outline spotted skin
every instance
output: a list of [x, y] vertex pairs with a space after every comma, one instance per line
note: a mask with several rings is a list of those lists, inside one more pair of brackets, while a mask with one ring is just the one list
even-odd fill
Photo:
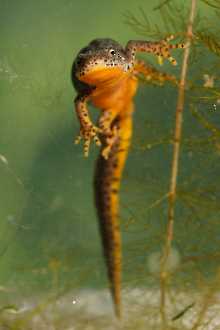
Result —
[[[72, 81], [77, 93], [75, 101], [75, 109], [80, 125], [80, 133], [75, 142], [84, 141], [84, 155], [88, 157], [90, 144], [93, 140], [97, 145], [101, 145], [100, 155], [97, 161], [94, 182], [95, 198], [103, 250], [116, 316], [121, 317], [121, 267], [122, 262], [121, 243], [121, 238], [119, 226], [119, 192], [122, 174], [131, 140], [132, 130], [133, 99], [138, 85], [138, 75], [143, 74], [147, 80], [156, 80], [161, 83], [170, 81], [176, 84], [176, 80], [174, 76], [159, 72], [144, 62], [136, 59], [136, 52], [143, 52], [151, 53], [161, 58], [167, 59], [175, 66], [176, 60], [171, 56], [170, 51], [175, 48], [184, 48], [183, 44], [170, 45], [169, 41], [174, 38], [172, 36], [159, 42], [139, 41], [129, 41], [125, 48], [112, 39], [95, 39], [86, 47], [80, 50], [72, 66]], [[100, 110], [100, 117], [97, 126], [92, 123], [87, 107], [88, 101]]]
[[81, 124], [80, 135], [74, 140], [77, 145], [80, 141], [83, 136], [85, 140], [84, 147], [84, 154], [87, 158], [89, 149], [90, 144], [90, 140], [93, 139], [97, 145], [102, 145], [98, 136], [99, 128], [93, 125], [89, 117], [88, 111], [86, 106], [86, 102], [88, 97], [86, 94], [83, 96], [78, 96], [75, 100], [75, 107], [78, 118]]

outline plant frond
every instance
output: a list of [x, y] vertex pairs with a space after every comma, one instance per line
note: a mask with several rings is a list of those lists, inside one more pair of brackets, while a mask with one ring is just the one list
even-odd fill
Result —
[[134, 14], [129, 11], [125, 12], [124, 17], [124, 23], [128, 25], [138, 34], [147, 37], [145, 36], [152, 38], [156, 38], [158, 39], [165, 35], [163, 31], [159, 28], [157, 24], [153, 23], [151, 23], [144, 10], [140, 6], [139, 11], [139, 16], [141, 17], [136, 17]]
[[190, 110], [192, 114], [204, 128], [208, 129], [214, 136], [219, 138], [220, 136], [220, 128], [216, 127], [216, 125], [215, 125], [208, 120], [207, 119], [204, 115], [199, 112], [196, 108], [191, 106], [190, 109]]
[[196, 34], [197, 40], [201, 41], [209, 50], [219, 56], [220, 56], [220, 40], [218, 40], [214, 34], [210, 32], [208, 33], [198, 31]]
[[168, 4], [168, 2], [172, 1], [170, 0], [166, 0], [160, 3], [160, 4], [153, 8], [153, 10], [157, 10], [161, 9], [164, 5]]
[[202, 2], [209, 6], [213, 8], [220, 9], [220, 1], [218, 0], [202, 0]]

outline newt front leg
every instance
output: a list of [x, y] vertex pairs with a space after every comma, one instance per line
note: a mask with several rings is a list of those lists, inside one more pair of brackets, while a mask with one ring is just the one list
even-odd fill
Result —
[[158, 42], [145, 41], [141, 40], [131, 40], [127, 43], [126, 50], [127, 55], [134, 63], [136, 53], [138, 52], [142, 52], [151, 53], [159, 57], [160, 58], [168, 59], [173, 65], [177, 65], [177, 64], [176, 60], [172, 57], [170, 51], [173, 49], [179, 48], [183, 48], [186, 46], [182, 43], [172, 44], [168, 43], [175, 37], [172, 35]]
[[98, 136], [99, 128], [93, 125], [91, 120], [89, 116], [88, 110], [86, 104], [87, 100], [89, 96], [87, 95], [78, 95], [75, 100], [75, 107], [76, 111], [80, 124], [80, 135], [75, 139], [75, 143], [78, 144], [83, 137], [84, 141], [84, 154], [86, 158], [88, 156], [90, 143], [92, 139], [95, 141], [96, 145], [100, 146], [101, 144], [100, 140]]

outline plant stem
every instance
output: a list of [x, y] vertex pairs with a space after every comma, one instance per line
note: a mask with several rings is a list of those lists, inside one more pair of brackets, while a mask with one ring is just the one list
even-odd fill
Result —
[[162, 322], [164, 329], [167, 328], [167, 319], [165, 310], [166, 300], [166, 292], [167, 276], [168, 276], [166, 268], [167, 261], [171, 251], [173, 237], [174, 219], [174, 215], [176, 199], [177, 182], [179, 165], [180, 152], [180, 148], [182, 133], [183, 112], [184, 108], [186, 79], [188, 67], [190, 48], [192, 42], [193, 32], [193, 24], [196, 10], [196, 6], [197, 0], [192, 0], [186, 36], [186, 47], [184, 51], [183, 57], [183, 61], [181, 71], [181, 76], [178, 89], [178, 94], [176, 110], [175, 127], [173, 143], [173, 154], [171, 172], [170, 184], [168, 198], [168, 219], [166, 239], [163, 253], [161, 261], [160, 278], [161, 299], [160, 304], [160, 310]]

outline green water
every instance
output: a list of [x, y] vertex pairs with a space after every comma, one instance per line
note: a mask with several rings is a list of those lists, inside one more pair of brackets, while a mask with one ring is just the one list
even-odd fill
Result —
[[[73, 60], [78, 51], [95, 37], [110, 37], [125, 45], [129, 39], [141, 38], [123, 20], [123, 15], [127, 10], [138, 15], [138, 7], [142, 6], [146, 12], [154, 14], [155, 1], [100, 1], [50, 0], [30, 1], [25, 0], [11, 2], [0, 0], [0, 125], [0, 202], [0, 269], [1, 305], [11, 303], [15, 297], [28, 297], [42, 293], [47, 297], [52, 293], [73, 290], [106, 288], [107, 284], [93, 199], [92, 181], [97, 148], [93, 147], [88, 159], [83, 158], [82, 146], [75, 146], [72, 141], [78, 133], [79, 126], [73, 110], [74, 91], [70, 79], [70, 71]], [[153, 208], [154, 203], [165, 195], [168, 189], [172, 154], [172, 145], [165, 142], [170, 139], [174, 123], [177, 90], [172, 86], [160, 87], [141, 85], [135, 98], [134, 133], [133, 142], [123, 179], [121, 194], [121, 219], [123, 235], [124, 267], [123, 288], [158, 286], [157, 280], [149, 274], [148, 263], [149, 255], [160, 250], [163, 243], [167, 217], [167, 204], [166, 199]], [[209, 141], [210, 131], [201, 126], [190, 113], [188, 98], [184, 122], [184, 137], [187, 141], [182, 148], [178, 189], [181, 197], [176, 209], [176, 221], [174, 237], [174, 247], [180, 257], [180, 270], [173, 279], [174, 286], [187, 287], [197, 286], [215, 273], [219, 263], [218, 255], [220, 238], [219, 175], [219, 138], [213, 143], [198, 143], [194, 141]], [[204, 71], [206, 64], [216, 60], [213, 55], [209, 57], [204, 54], [192, 66], [191, 77], [202, 80], [201, 66]], [[219, 104], [214, 108], [212, 102], [201, 106], [213, 124], [219, 126]], [[179, 75], [180, 67], [174, 68], [167, 62], [161, 69]], [[191, 256], [201, 256], [198, 262], [190, 261]], [[175, 56], [181, 63], [181, 51], [176, 51]], [[157, 67], [154, 57], [147, 57]], [[208, 259], [202, 256], [218, 254]], [[211, 15], [206, 6], [206, 16]]]

